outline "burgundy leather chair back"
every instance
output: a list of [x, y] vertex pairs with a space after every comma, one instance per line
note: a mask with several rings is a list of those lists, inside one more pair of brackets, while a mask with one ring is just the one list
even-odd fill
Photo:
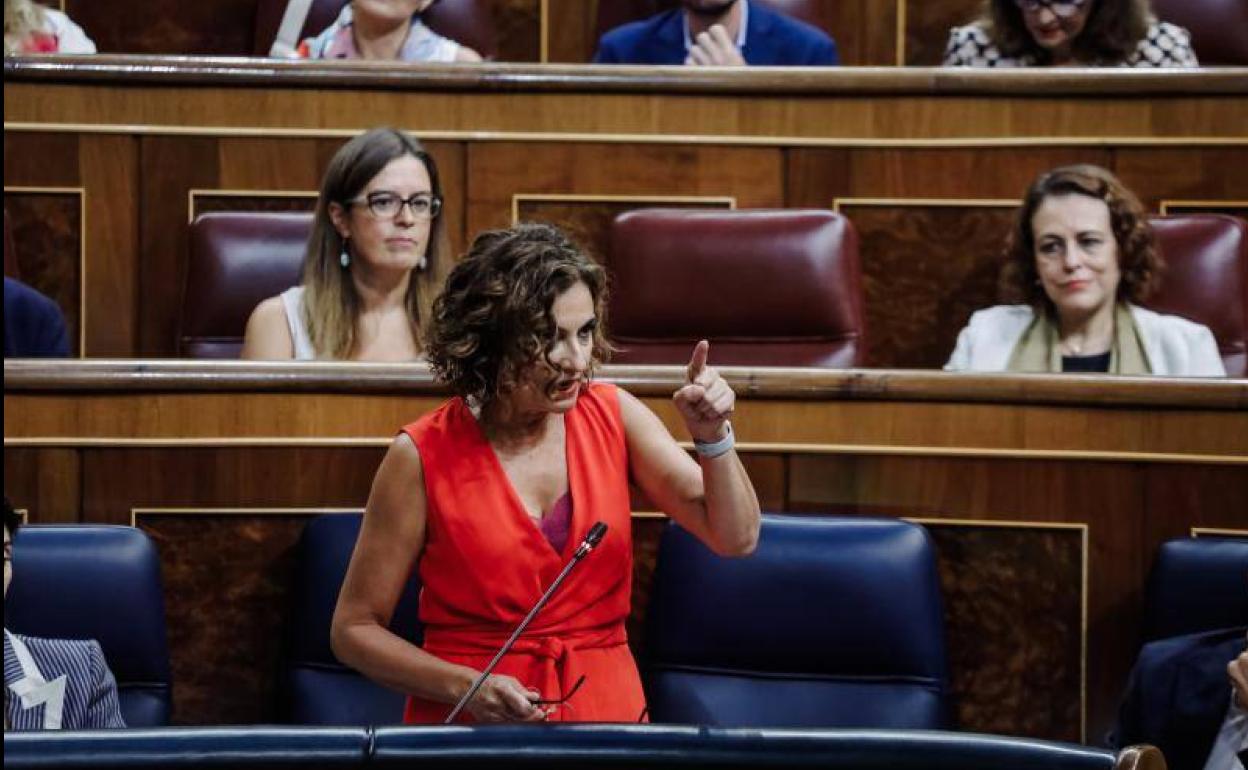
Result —
[[1191, 34], [1193, 47], [1201, 65], [1248, 65], [1248, 0], [1153, 0], [1154, 11], [1161, 19], [1187, 28]]
[[[677, 0], [612, 0], [597, 3], [596, 40], [609, 30], [626, 23], [648, 17], [675, 7], [679, 4]], [[833, 18], [831, 4], [826, 0], [756, 0], [772, 9], [803, 21], [824, 31], [835, 38], [831, 25]]]
[[9, 216], [5, 208], [4, 215], [4, 276], [20, 280], [20, 271]]
[[198, 216], [191, 226], [191, 247], [183, 301], [183, 312], [179, 332], [179, 351], [185, 358], [237, 358], [241, 349], [246, 323], [251, 313], [260, 302], [300, 283], [302, 265], [312, 221], [311, 213], [211, 213]]
[[[497, 37], [489, 0], [438, 0], [424, 13], [423, 20], [432, 29], [442, 35], [474, 49], [485, 58], [492, 59], [497, 55]], [[256, 13], [254, 55], [266, 57], [276, 37], [288, 0], [258, 0]], [[349, 0], [314, 0], [300, 35], [301, 40], [319, 33], [331, 24]]]
[[1151, 219], [1167, 268], [1162, 278], [1161, 290], [1144, 304], [1157, 311], [1183, 316], [1209, 327], [1217, 340], [1228, 375], [1235, 377], [1248, 377], [1248, 222], [1233, 216], [1210, 214], [1192, 214]]
[[705, 211], [650, 209], [623, 213], [612, 224], [607, 265], [613, 279], [608, 322], [612, 337], [622, 349], [612, 360], [617, 363], [650, 364], [686, 364], [698, 339], [711, 340], [711, 362], [718, 365], [758, 365], [848, 368], [865, 361], [866, 339], [856, 232], [847, 218], [827, 210], [773, 210]]

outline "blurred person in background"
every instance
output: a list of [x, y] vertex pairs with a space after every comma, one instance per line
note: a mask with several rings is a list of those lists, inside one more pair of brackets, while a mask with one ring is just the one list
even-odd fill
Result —
[[351, 0], [333, 23], [319, 34], [302, 42], [297, 49], [298, 57], [314, 59], [354, 59], [436, 63], [469, 63], [482, 61], [482, 57], [474, 50], [436, 33], [422, 22], [421, 16], [436, 0]]
[[5, 56], [36, 53], [87, 54], [96, 53], [96, 46], [80, 27], [69, 19], [65, 13], [45, 7], [31, 0], [5, 0], [4, 52]]
[[1068, 66], [1198, 67], [1187, 29], [1156, 19], [1147, 0], [988, 0], [979, 18], [971, 24], [951, 30], [943, 62], [945, 66], [996, 67]]

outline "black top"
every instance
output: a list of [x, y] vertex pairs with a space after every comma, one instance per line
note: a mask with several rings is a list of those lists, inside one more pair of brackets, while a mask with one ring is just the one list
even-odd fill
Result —
[[1085, 356], [1062, 356], [1062, 372], [1090, 372], [1105, 373], [1109, 371], [1111, 351], [1100, 354]]

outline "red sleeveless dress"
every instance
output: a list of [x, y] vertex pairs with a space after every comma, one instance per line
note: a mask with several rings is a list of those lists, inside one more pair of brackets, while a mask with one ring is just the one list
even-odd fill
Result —
[[[426, 544], [418, 567], [423, 584], [419, 613], [425, 628], [424, 650], [449, 661], [482, 670], [560, 571], [595, 521], [605, 521], [609, 529], [601, 544], [577, 566], [495, 670], [538, 690], [544, 699], [561, 699], [583, 674], [586, 680], [566, 704], [555, 709], [550, 720], [636, 722], [644, 709], [644, 698], [637, 669], [628, 647], [624, 624], [630, 609], [632, 554], [627, 452], [617, 393], [613, 385], [593, 383], [583, 390], [574, 408], [565, 415], [566, 454], [573, 511], [564, 552], [557, 553], [524, 508], [472, 412], [459, 397], [403, 429], [416, 445], [421, 456], [427, 502]], [[451, 706], [409, 697], [403, 720], [408, 723], [441, 723]], [[466, 709], [458, 719], [472, 721]]]

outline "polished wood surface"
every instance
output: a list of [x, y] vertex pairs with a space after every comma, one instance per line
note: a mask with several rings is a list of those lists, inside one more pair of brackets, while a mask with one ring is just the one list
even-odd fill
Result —
[[[1142, 584], [1157, 544], [1200, 528], [1248, 531], [1248, 381], [1061, 376], [963, 375], [908, 371], [828, 371], [728, 368], [724, 372], [741, 397], [734, 418], [739, 446], [765, 510], [912, 517], [930, 527], [940, 555], [958, 725], [965, 729], [1071, 740], [1095, 739], [1108, 728], [1136, 648]], [[281, 579], [295, 522], [322, 510], [362, 508], [375, 467], [397, 428], [439, 405], [447, 396], [422, 365], [274, 364], [165, 361], [5, 362], [5, 490], [40, 522], [87, 521], [141, 525], [160, 538], [171, 564], [170, 622], [177, 624], [175, 657], [188, 678], [182, 721], [226, 720], [234, 707], [260, 722], [274, 718], [261, 696], [273, 687], [258, 661], [275, 660], [280, 640], [252, 638], [227, 677], [250, 684], [231, 695], [200, 670], [195, 624], [221, 621], [198, 612], [198, 601], [230, 609], [231, 623], [266, 610], [261, 603], [231, 604], [223, 590], [284, 601], [290, 586]], [[678, 367], [607, 367], [599, 375], [638, 394], [680, 439], [686, 436], [669, 398], [684, 376]], [[635, 520], [637, 566], [631, 635], [640, 646], [659, 520], [643, 516]], [[638, 496], [635, 511], [654, 510]]]
[[734, 72], [653, 68], [498, 65], [470, 68], [254, 60], [100, 56], [10, 58], [5, 61], [5, 186], [16, 208], [54, 188], [80, 196], [85, 217], [37, 217], [17, 245], [42, 267], [45, 291], [81, 313], [82, 350], [88, 357], [165, 356], [175, 354], [191, 217], [207, 210], [285, 210], [307, 206], [329, 159], [344, 139], [365, 126], [388, 123], [417, 131], [439, 163], [445, 187], [447, 228], [454, 253], [461, 253], [477, 232], [527, 218], [555, 222], [580, 232], [591, 252], [601, 253], [611, 216], [640, 207], [833, 208], [848, 216], [859, 230], [871, 367], [930, 368], [941, 366], [972, 309], [998, 302], [995, 283], [1010, 207], [1035, 174], [1061, 164], [1090, 161], [1114, 170], [1156, 211], [1241, 210], [1248, 198], [1248, 127], [1248, 69], [1181, 72], [1082, 71], [955, 72], [929, 69], [753, 70]]

